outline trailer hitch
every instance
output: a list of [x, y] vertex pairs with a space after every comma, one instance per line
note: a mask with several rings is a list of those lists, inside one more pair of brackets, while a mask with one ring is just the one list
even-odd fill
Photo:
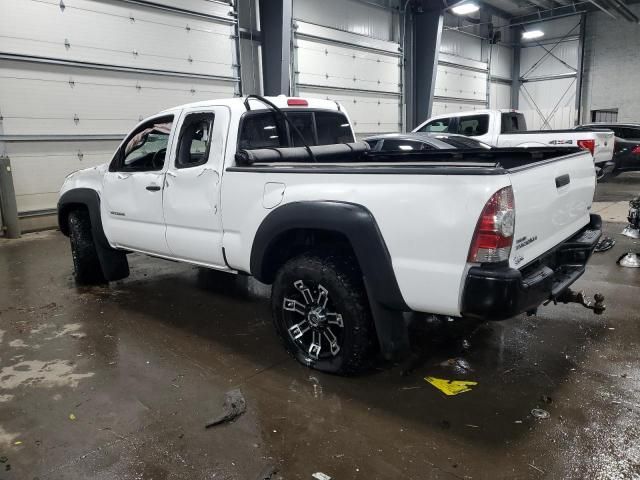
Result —
[[553, 299], [554, 304], [561, 303], [567, 304], [570, 303], [576, 303], [581, 305], [588, 309], [592, 310], [594, 314], [601, 315], [606, 309], [604, 303], [605, 297], [600, 293], [596, 293], [594, 296], [594, 302], [591, 301], [583, 291], [576, 292], [570, 289], [567, 289]]

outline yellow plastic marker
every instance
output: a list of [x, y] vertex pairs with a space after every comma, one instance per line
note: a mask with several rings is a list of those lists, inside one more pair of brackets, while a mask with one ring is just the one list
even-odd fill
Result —
[[466, 392], [471, 390], [471, 386], [477, 385], [479, 383], [472, 381], [457, 381], [437, 378], [435, 377], [426, 377], [423, 379], [441, 391], [446, 395], [450, 396], [455, 395]]
[[14, 445], [20, 445], [24, 442], [20, 441], [16, 441], [15, 440]]
[[72, 413], [69, 415], [69, 419], [73, 421], [74, 420], [76, 420], [76, 416]]

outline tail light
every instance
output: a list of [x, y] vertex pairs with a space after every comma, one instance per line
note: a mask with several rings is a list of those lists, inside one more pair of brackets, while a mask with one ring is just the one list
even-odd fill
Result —
[[631, 153], [636, 155], [640, 155], [640, 144], [632, 149]]
[[595, 145], [595, 140], [591, 139], [588, 139], [584, 140], [578, 140], [576, 145], [580, 148], [590, 151], [591, 154], [594, 155]]
[[512, 246], [515, 224], [515, 214], [514, 197], [512, 187], [509, 186], [495, 192], [485, 205], [479, 218], [473, 237], [467, 261], [474, 263], [481, 263], [498, 262], [508, 260]]
[[288, 98], [287, 101], [287, 105], [290, 106], [304, 106], [304, 107], [308, 106], [308, 104], [307, 100], [300, 98]]

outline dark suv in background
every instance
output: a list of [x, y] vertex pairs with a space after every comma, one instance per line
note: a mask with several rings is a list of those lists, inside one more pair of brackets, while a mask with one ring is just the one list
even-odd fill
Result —
[[640, 124], [608, 123], [590, 123], [578, 126], [576, 129], [594, 129], [613, 130], [615, 137], [615, 145], [612, 163], [605, 174], [614, 176], [625, 171], [640, 171]]

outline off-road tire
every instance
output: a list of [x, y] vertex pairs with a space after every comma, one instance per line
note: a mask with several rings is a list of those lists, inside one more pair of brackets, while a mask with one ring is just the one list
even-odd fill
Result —
[[[360, 373], [370, 367], [377, 347], [375, 329], [361, 273], [354, 259], [339, 253], [308, 252], [293, 258], [284, 264], [278, 272], [272, 287], [271, 303], [272, 309], [272, 316], [276, 330], [288, 352], [302, 364], [324, 372], [345, 375]], [[340, 333], [339, 342], [340, 349], [335, 355], [329, 350], [320, 353], [329, 357], [314, 358], [298, 344], [289, 331], [292, 321], [288, 314], [295, 314], [284, 310], [285, 298], [295, 297], [298, 292], [294, 284], [301, 279], [316, 296], [320, 285], [326, 289], [329, 300], [328, 305], [341, 315], [343, 326], [340, 330], [333, 324], [334, 329]], [[325, 348], [331, 349], [329, 338], [322, 336]], [[308, 317], [301, 315], [302, 322]]]
[[106, 283], [99, 259], [95, 243], [93, 238], [90, 219], [88, 211], [80, 208], [69, 213], [68, 218], [69, 235], [74, 268], [74, 278], [77, 283], [83, 285], [88, 285]]

